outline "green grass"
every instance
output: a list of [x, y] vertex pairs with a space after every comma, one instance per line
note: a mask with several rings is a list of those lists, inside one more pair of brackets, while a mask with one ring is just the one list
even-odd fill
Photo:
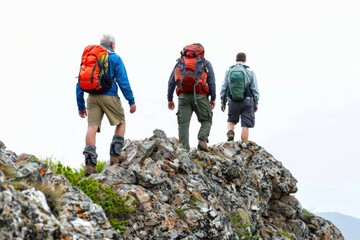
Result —
[[[126, 196], [125, 198], [120, 197], [114, 189], [114, 185], [105, 186], [100, 183], [96, 180], [91, 177], [86, 178], [84, 177], [85, 171], [85, 166], [83, 165], [78, 169], [74, 169], [64, 165], [60, 162], [55, 162], [50, 159], [47, 159], [46, 162], [50, 167], [51, 170], [57, 174], [61, 174], [67, 178], [72, 186], [75, 186], [82, 190], [85, 194], [91, 198], [93, 202], [101, 206], [103, 209], [113, 228], [117, 230], [122, 234], [125, 232], [127, 222], [126, 217], [135, 211], [135, 206], [136, 202], [134, 199], [129, 205], [130, 196]], [[101, 172], [104, 167], [106, 163], [105, 161], [98, 161], [97, 166], [97, 172]]]
[[305, 209], [301, 212], [300, 217], [300, 218], [306, 222], [309, 222], [313, 217], [314, 219], [315, 215], [307, 210]]
[[6, 179], [9, 179], [15, 177], [17, 173], [17, 170], [11, 166], [0, 162], [0, 169], [4, 174]]
[[180, 219], [184, 220], [185, 218], [185, 210], [183, 209], [174, 209], [174, 210], [177, 214]]
[[250, 240], [258, 240], [260, 237], [257, 235], [253, 235], [251, 230], [251, 226], [248, 214], [244, 211], [241, 209], [235, 213], [231, 214], [230, 217], [231, 222], [234, 224], [235, 230], [236, 233], [239, 239]]
[[287, 231], [279, 230], [278, 233], [279, 234], [284, 237], [286, 237], [286, 238], [291, 240], [292, 238], [292, 237], [291, 233], [285, 232]]

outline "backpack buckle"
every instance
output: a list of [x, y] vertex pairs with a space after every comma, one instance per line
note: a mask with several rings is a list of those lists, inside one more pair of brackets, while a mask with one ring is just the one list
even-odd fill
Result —
[[181, 56], [193, 57], [197, 56], [196, 55], [195, 51], [189, 50], [183, 50], [180, 52]]

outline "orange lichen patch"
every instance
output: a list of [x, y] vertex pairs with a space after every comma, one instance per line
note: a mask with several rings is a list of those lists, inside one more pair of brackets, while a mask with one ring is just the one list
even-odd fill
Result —
[[179, 185], [178, 188], [179, 191], [185, 191], [185, 188], [183, 186]]
[[83, 213], [84, 211], [85, 210], [81, 208], [79, 204], [73, 204], [73, 206], [77, 213]]
[[122, 188], [123, 180], [119, 179], [119, 180], [113, 183], [112, 185], [115, 185], [115, 188]]
[[70, 236], [66, 236], [65, 240], [66, 239], [67, 240], [71, 240]]
[[195, 189], [192, 193], [193, 196], [199, 198], [201, 197], [201, 195], [200, 191], [196, 190]]
[[173, 176], [175, 171], [173, 171], [175, 170], [165, 165], [161, 165], [161, 169], [166, 172], [168, 172], [169, 176]]
[[326, 232], [325, 235], [324, 239], [327, 240], [328, 240], [332, 239], [332, 237], [330, 233], [328, 232]]
[[45, 172], [46, 172], [45, 168], [41, 166], [39, 169], [39, 171], [42, 177], [45, 176]]
[[172, 219], [164, 219], [166, 220], [162, 220], [164, 221], [162, 222], [164, 226], [167, 226], [168, 230], [172, 230], [174, 229], [175, 221]]
[[254, 184], [259, 185], [260, 184], [260, 180], [256, 177], [258, 176], [254, 176], [253, 179]]
[[175, 223], [173, 219], [170, 219], [168, 226], [169, 225], [168, 229], [169, 227], [169, 230], [173, 230], [174, 229], [174, 225]]
[[24, 157], [26, 156], [22, 155], [20, 156], [19, 156], [17, 160], [16, 159], [15, 163], [18, 163], [27, 159]]
[[72, 212], [67, 209], [66, 213], [67, 213], [68, 216], [72, 216], [73, 215]]
[[88, 220], [86, 215], [82, 213], [82, 214], [79, 215], [79, 217], [85, 220]]
[[192, 196], [191, 195], [190, 191], [186, 191], [185, 195], [188, 197]]
[[189, 228], [185, 226], [181, 226], [182, 230], [187, 231]]
[[166, 162], [174, 162], [172, 160], [168, 158], [164, 158], [163, 161]]

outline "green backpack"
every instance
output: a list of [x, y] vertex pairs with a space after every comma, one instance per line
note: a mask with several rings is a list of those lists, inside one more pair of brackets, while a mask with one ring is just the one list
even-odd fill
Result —
[[232, 66], [229, 71], [229, 87], [230, 99], [234, 101], [241, 101], [245, 99], [247, 97], [245, 93], [247, 92], [246, 89], [246, 79], [247, 75], [245, 67], [241, 64], [237, 64], [233, 66]]

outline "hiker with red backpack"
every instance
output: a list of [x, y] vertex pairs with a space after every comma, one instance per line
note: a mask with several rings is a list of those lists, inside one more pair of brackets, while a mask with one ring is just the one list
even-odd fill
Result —
[[259, 92], [256, 75], [245, 63], [246, 61], [246, 54], [241, 52], [236, 55], [236, 64], [230, 67], [228, 71], [226, 71], [225, 78], [220, 92], [221, 102], [221, 109], [224, 113], [227, 101], [228, 103], [228, 111], [227, 130], [228, 128], [227, 137], [227, 141], [233, 141], [235, 136], [234, 127], [241, 119], [241, 125], [242, 129], [241, 136], [241, 146], [246, 148], [249, 135], [249, 128], [253, 128], [255, 125], [255, 113], [258, 108]]
[[215, 76], [211, 63], [205, 59], [203, 46], [199, 43], [194, 43], [184, 47], [180, 54], [181, 55], [171, 73], [168, 83], [168, 89], [167, 96], [169, 109], [172, 110], [176, 107], [173, 101], [173, 94], [175, 90], [178, 97], [178, 109], [177, 114], [179, 141], [183, 148], [190, 151], [189, 136], [189, 128], [192, 114], [194, 111], [201, 126], [197, 134], [198, 142], [197, 149], [209, 152], [207, 144], [212, 124], [213, 110], [215, 106], [216, 93]]
[[[77, 104], [78, 108], [79, 116], [83, 118], [87, 116], [88, 126], [85, 141], [86, 145], [83, 151], [85, 158], [86, 171], [85, 176], [88, 176], [96, 172], [97, 155], [96, 150], [96, 133], [100, 132], [101, 122], [105, 113], [111, 126], [116, 126], [115, 131], [110, 146], [110, 164], [112, 165], [120, 162], [126, 159], [120, 154], [124, 145], [125, 125], [126, 127], [124, 110], [118, 95], [118, 89], [119, 87], [123, 95], [128, 102], [130, 109], [130, 113], [134, 113], [136, 109], [135, 99], [130, 85], [125, 67], [121, 57], [114, 52], [115, 48], [115, 39], [112, 35], [104, 34], [100, 41], [100, 45], [90, 45], [85, 48], [82, 57], [78, 80], [76, 87]], [[87, 109], [84, 100], [84, 92], [88, 92], [87, 103]]]

